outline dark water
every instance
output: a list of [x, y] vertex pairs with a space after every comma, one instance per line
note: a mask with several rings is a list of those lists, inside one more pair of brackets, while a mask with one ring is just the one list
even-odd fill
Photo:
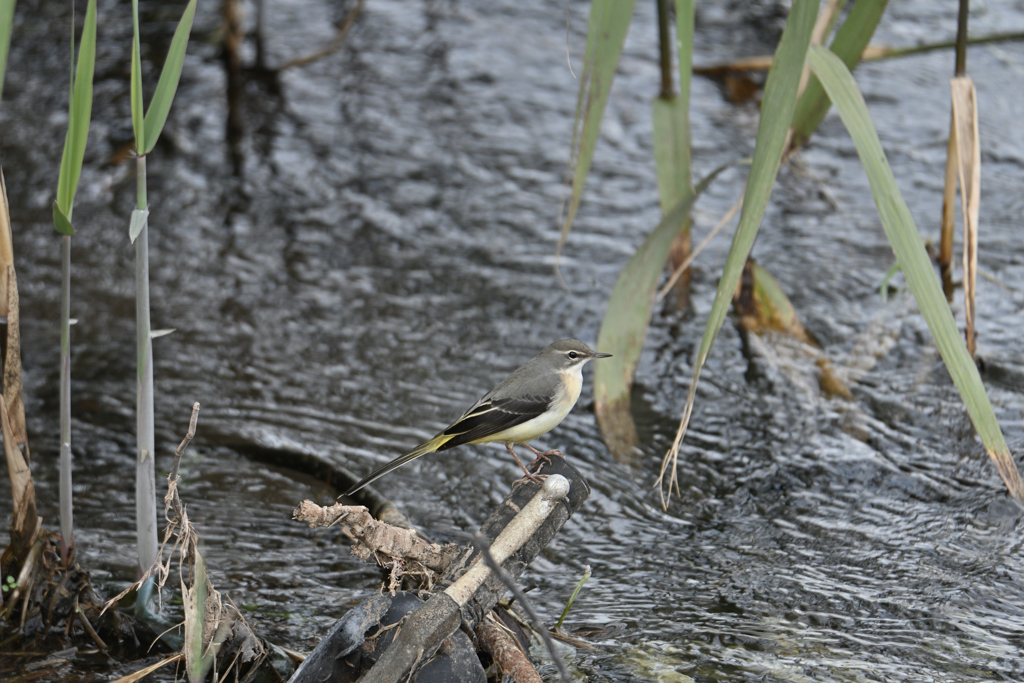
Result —
[[[211, 40], [220, 8], [201, 4], [180, 90], [160, 146], [150, 159], [153, 326], [178, 330], [155, 341], [159, 470], [166, 471], [194, 400], [204, 404], [196, 443], [183, 464], [183, 499], [200, 531], [213, 578], [264, 636], [284, 646], [309, 651], [336, 618], [379, 587], [376, 570], [354, 560], [335, 532], [312, 532], [289, 520], [302, 498], [331, 499], [335, 493], [316, 481], [244, 458], [254, 446], [313, 453], [363, 473], [431, 434], [550, 340], [573, 335], [592, 342], [619, 269], [658, 219], [648, 106], [658, 87], [653, 3], [639, 3], [580, 215], [561, 262], [569, 293], [551, 275], [577, 84], [566, 65], [564, 5], [536, 2], [368, 2], [340, 52], [268, 81], [250, 74], [245, 85], [240, 177], [234, 177], [225, 137], [225, 71]], [[635, 468], [617, 463], [601, 442], [589, 405], [589, 377], [580, 406], [543, 444], [568, 452], [593, 485], [593, 497], [524, 577], [547, 619], [554, 621], [586, 564], [594, 572], [565, 625], [607, 630], [577, 655], [580, 676], [613, 680], [919, 681], [1015, 680], [1024, 677], [1024, 597], [1021, 517], [975, 438], [922, 320], [903, 292], [883, 303], [877, 288], [893, 261], [851, 142], [834, 115], [782, 172], [753, 254], [774, 273], [835, 365], [851, 376], [855, 402], [827, 401], [805, 380], [814, 361], [781, 340], [767, 340], [750, 362], [730, 322], [723, 329], [705, 373], [680, 469], [681, 493], [663, 513], [652, 485], [677, 421], [727, 241], [716, 242], [694, 267], [695, 316], [656, 315], [638, 376], [637, 407], [644, 456]], [[128, 87], [129, 4], [102, 1], [94, 122], [74, 218], [73, 393], [77, 540], [82, 558], [111, 595], [133, 579], [134, 284], [128, 218], [134, 203], [134, 165], [109, 161], [131, 140]], [[19, 2], [0, 125], [21, 291], [28, 410], [41, 515], [56, 528], [59, 244], [49, 219], [66, 119], [66, 6]], [[979, 341], [996, 415], [1017, 453], [1024, 434], [1024, 357], [1018, 344], [1024, 309], [1024, 256], [1018, 245], [1024, 175], [1024, 131], [1019, 125], [1024, 47], [1005, 44], [971, 49], [968, 65], [979, 89], [983, 172]], [[925, 238], [937, 235], [953, 54], [935, 53], [860, 67], [857, 74], [900, 186]], [[380, 485], [416, 524], [438, 540], [478, 526], [518, 474], [498, 448], [462, 448], [399, 470]], [[727, 103], [716, 83], [698, 78], [693, 85], [694, 164], [698, 175], [752, 151], [757, 105]], [[771, 51], [784, 15], [766, 4], [745, 14], [733, 7], [701, 7], [696, 63]], [[321, 0], [267, 3], [265, 60], [272, 67], [329, 42], [345, 9]], [[903, 45], [953, 36], [955, 6], [893, 2], [877, 42]], [[744, 174], [730, 170], [694, 212], [698, 240], [739, 195]], [[143, 4], [147, 81], [181, 10]], [[1022, 30], [1013, 2], [988, 2], [972, 15], [972, 32]], [[572, 5], [569, 43], [579, 74], [588, 6]]]

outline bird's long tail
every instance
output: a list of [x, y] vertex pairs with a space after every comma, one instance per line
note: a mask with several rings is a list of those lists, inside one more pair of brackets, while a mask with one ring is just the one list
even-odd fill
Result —
[[418, 446], [411, 451], [396, 458], [374, 471], [340, 496], [349, 496], [394, 470], [411, 461], [423, 455], [434, 452], [456, 435], [439, 434], [430, 440]]

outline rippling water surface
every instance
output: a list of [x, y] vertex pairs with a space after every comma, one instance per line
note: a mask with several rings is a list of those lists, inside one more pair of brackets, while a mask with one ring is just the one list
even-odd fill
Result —
[[[289, 520], [297, 501], [336, 495], [320, 482], [245, 457], [259, 448], [305, 451], [363, 473], [434, 433], [517, 365], [555, 338], [594, 339], [618, 271], [659, 218], [648, 106], [659, 85], [653, 3], [639, 3], [579, 218], [561, 259], [568, 294], [551, 274], [577, 83], [566, 65], [565, 7], [536, 1], [482, 3], [368, 1], [341, 51], [268, 80], [247, 73], [239, 176], [234, 176], [225, 139], [225, 72], [211, 41], [220, 10], [201, 4], [180, 89], [164, 137], [150, 161], [153, 326], [178, 330], [155, 341], [159, 469], [166, 471], [194, 400], [203, 403], [196, 443], [183, 464], [182, 495], [200, 532], [214, 580], [269, 640], [308, 651], [346, 609], [379, 589], [376, 570], [353, 559], [335, 531], [312, 532]], [[837, 368], [859, 368], [851, 402], [826, 400], [805, 379], [814, 362], [769, 338], [748, 358], [730, 321], [712, 352], [680, 463], [681, 492], [663, 512], [651, 484], [674, 432], [726, 246], [722, 239], [700, 258], [694, 273], [694, 315], [657, 314], [645, 347], [634, 401], [644, 447], [636, 465], [618, 464], [603, 445], [590, 410], [590, 379], [577, 409], [543, 444], [566, 450], [594, 486], [591, 499], [523, 578], [548, 619], [555, 619], [586, 564], [594, 571], [566, 626], [602, 630], [576, 660], [580, 673], [596, 680], [672, 680], [677, 671], [700, 680], [839, 681], [1018, 680], [1024, 676], [1024, 597], [1021, 518], [972, 432], [925, 325], [902, 289], [884, 303], [877, 288], [893, 261], [851, 141], [833, 114], [809, 146], [782, 170], [753, 255], [771, 269]], [[134, 166], [110, 161], [130, 140], [128, 80], [129, 5], [101, 1], [96, 109], [75, 216], [72, 359], [77, 540], [82, 558], [109, 594], [133, 579], [134, 286], [127, 223], [134, 201]], [[62, 5], [19, 3], [0, 124], [21, 291], [28, 410], [41, 515], [56, 527], [59, 245], [49, 220], [65, 121], [67, 10]], [[1018, 453], [1024, 434], [1024, 253], [1019, 247], [1024, 171], [1024, 129], [1019, 124], [1024, 47], [1003, 44], [971, 48], [969, 66], [980, 100], [983, 173], [979, 341], [988, 389], [1007, 437]], [[856, 73], [908, 204], [926, 239], [937, 234], [953, 56], [945, 51], [861, 66]], [[437, 540], [479, 525], [518, 475], [503, 450], [471, 446], [421, 460], [390, 475], [379, 488]], [[698, 174], [753, 151], [757, 105], [728, 103], [716, 82], [698, 78], [693, 85], [694, 165]], [[746, 11], [737, 5], [699, 8], [697, 64], [772, 51], [785, 13], [766, 3]], [[321, 0], [266, 2], [264, 60], [272, 67], [328, 43], [347, 8]], [[877, 42], [902, 45], [953, 37], [956, 8], [918, 1], [892, 2]], [[740, 194], [745, 175], [730, 170], [697, 205], [695, 231], [700, 239]], [[180, 10], [143, 3], [148, 80]], [[1022, 30], [1012, 2], [988, 2], [971, 17], [975, 33]], [[568, 43], [579, 74], [588, 5], [571, 5]]]

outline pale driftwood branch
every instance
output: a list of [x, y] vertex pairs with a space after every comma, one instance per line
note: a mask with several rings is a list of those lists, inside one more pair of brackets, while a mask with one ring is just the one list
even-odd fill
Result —
[[398, 528], [374, 519], [366, 507], [337, 504], [326, 507], [322, 507], [306, 499], [293, 512], [293, 519], [308, 523], [311, 528], [328, 527], [338, 524], [344, 525], [345, 532], [356, 541], [352, 549], [352, 553], [364, 560], [374, 556], [383, 567], [394, 570], [405, 564], [404, 573], [413, 573], [419, 567], [434, 573], [442, 573], [450, 566], [455, 556], [456, 548], [454, 544], [443, 545], [428, 542], [417, 535], [415, 530]]

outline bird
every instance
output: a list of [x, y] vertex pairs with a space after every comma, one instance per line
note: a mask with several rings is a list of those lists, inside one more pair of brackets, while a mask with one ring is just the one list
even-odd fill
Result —
[[520, 367], [475, 403], [452, 424], [432, 438], [375, 470], [340, 496], [349, 496], [401, 466], [425, 454], [446, 450], [460, 445], [502, 442], [530, 481], [538, 481], [537, 477], [529, 472], [513, 449], [513, 445], [523, 444], [540, 459], [550, 462], [549, 455], [562, 455], [557, 451], [540, 452], [527, 443], [554, 429], [568, 415], [580, 396], [582, 385], [582, 368], [589, 360], [611, 357], [613, 354], [596, 352], [583, 342], [575, 339], [564, 339], [552, 343]]

